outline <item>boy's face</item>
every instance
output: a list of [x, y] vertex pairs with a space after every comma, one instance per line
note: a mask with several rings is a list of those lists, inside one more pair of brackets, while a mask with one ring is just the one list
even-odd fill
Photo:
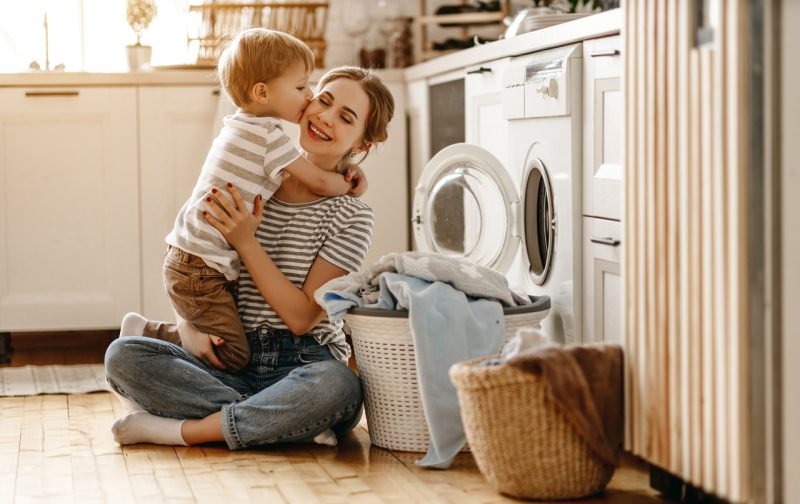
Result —
[[308, 86], [309, 73], [303, 63], [299, 62], [289, 66], [280, 76], [266, 83], [268, 98], [264, 115], [281, 119], [294, 123], [298, 123], [308, 103], [312, 97], [312, 93]]

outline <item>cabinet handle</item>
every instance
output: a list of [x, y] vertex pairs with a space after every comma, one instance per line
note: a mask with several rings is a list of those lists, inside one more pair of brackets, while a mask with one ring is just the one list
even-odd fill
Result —
[[44, 97], [67, 96], [78, 96], [80, 91], [26, 91], [25, 94], [26, 97]]
[[492, 72], [492, 68], [483, 67], [479, 67], [478, 69], [467, 71], [466, 74], [481, 74], [487, 72]]
[[616, 56], [620, 55], [620, 49], [607, 49], [605, 50], [600, 50], [590, 53], [590, 57], [605, 57]]
[[212, 92], [213, 95], [215, 96], [219, 96], [221, 92], [221, 90], [219, 89], [214, 89]]
[[589, 240], [594, 243], [616, 247], [620, 245], [620, 240], [609, 237], [593, 237]]

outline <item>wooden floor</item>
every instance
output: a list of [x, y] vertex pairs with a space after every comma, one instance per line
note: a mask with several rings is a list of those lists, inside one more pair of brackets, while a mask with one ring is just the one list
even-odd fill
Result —
[[[109, 428], [114, 419], [126, 411], [111, 393], [0, 398], [0, 503], [25, 502], [210, 502], [327, 503], [390, 502], [419, 504], [433, 502], [462, 504], [515, 501], [496, 494], [481, 476], [470, 454], [462, 454], [448, 471], [423, 470], [413, 465], [419, 454], [392, 452], [371, 446], [364, 422], [335, 449], [314, 445], [286, 445], [266, 450], [230, 451], [223, 445], [197, 447], [119, 446], [111, 439]], [[99, 333], [72, 337], [73, 346], [47, 335], [11, 336], [15, 351], [10, 365], [102, 362], [102, 349], [110, 339], [109, 334]], [[646, 468], [633, 457], [625, 457], [604, 495], [581, 501], [585, 503], [667, 503], [648, 488]]]

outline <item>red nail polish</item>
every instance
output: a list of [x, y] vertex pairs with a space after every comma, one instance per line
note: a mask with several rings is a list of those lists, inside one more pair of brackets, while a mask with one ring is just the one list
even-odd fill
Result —
[[227, 183], [227, 187], [230, 188], [234, 187], [233, 186], [233, 184], [231, 183]]
[[211, 192], [215, 194], [216, 192], [217, 194], [217, 190], [216, 188], [212, 188], [212, 191]]
[[211, 202], [211, 198], [209, 197], [207, 197], [206, 200], [207, 202]]
[[203, 216], [207, 216], [208, 215], [206, 211], [204, 211], [202, 212]]

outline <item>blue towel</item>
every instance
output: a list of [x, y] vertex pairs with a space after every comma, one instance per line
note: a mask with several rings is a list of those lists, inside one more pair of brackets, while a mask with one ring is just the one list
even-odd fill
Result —
[[431, 439], [427, 453], [417, 464], [424, 467], [446, 469], [465, 444], [465, 438], [456, 391], [448, 376], [449, 368], [455, 363], [500, 352], [504, 333], [503, 308], [498, 301], [472, 298], [444, 282], [432, 282], [409, 276], [387, 272], [380, 275], [378, 302], [366, 305], [354, 293], [327, 291], [320, 296], [331, 320], [341, 319], [349, 308], [356, 306], [393, 310], [408, 309], [409, 321], [415, 346], [415, 355], [420, 396]]

